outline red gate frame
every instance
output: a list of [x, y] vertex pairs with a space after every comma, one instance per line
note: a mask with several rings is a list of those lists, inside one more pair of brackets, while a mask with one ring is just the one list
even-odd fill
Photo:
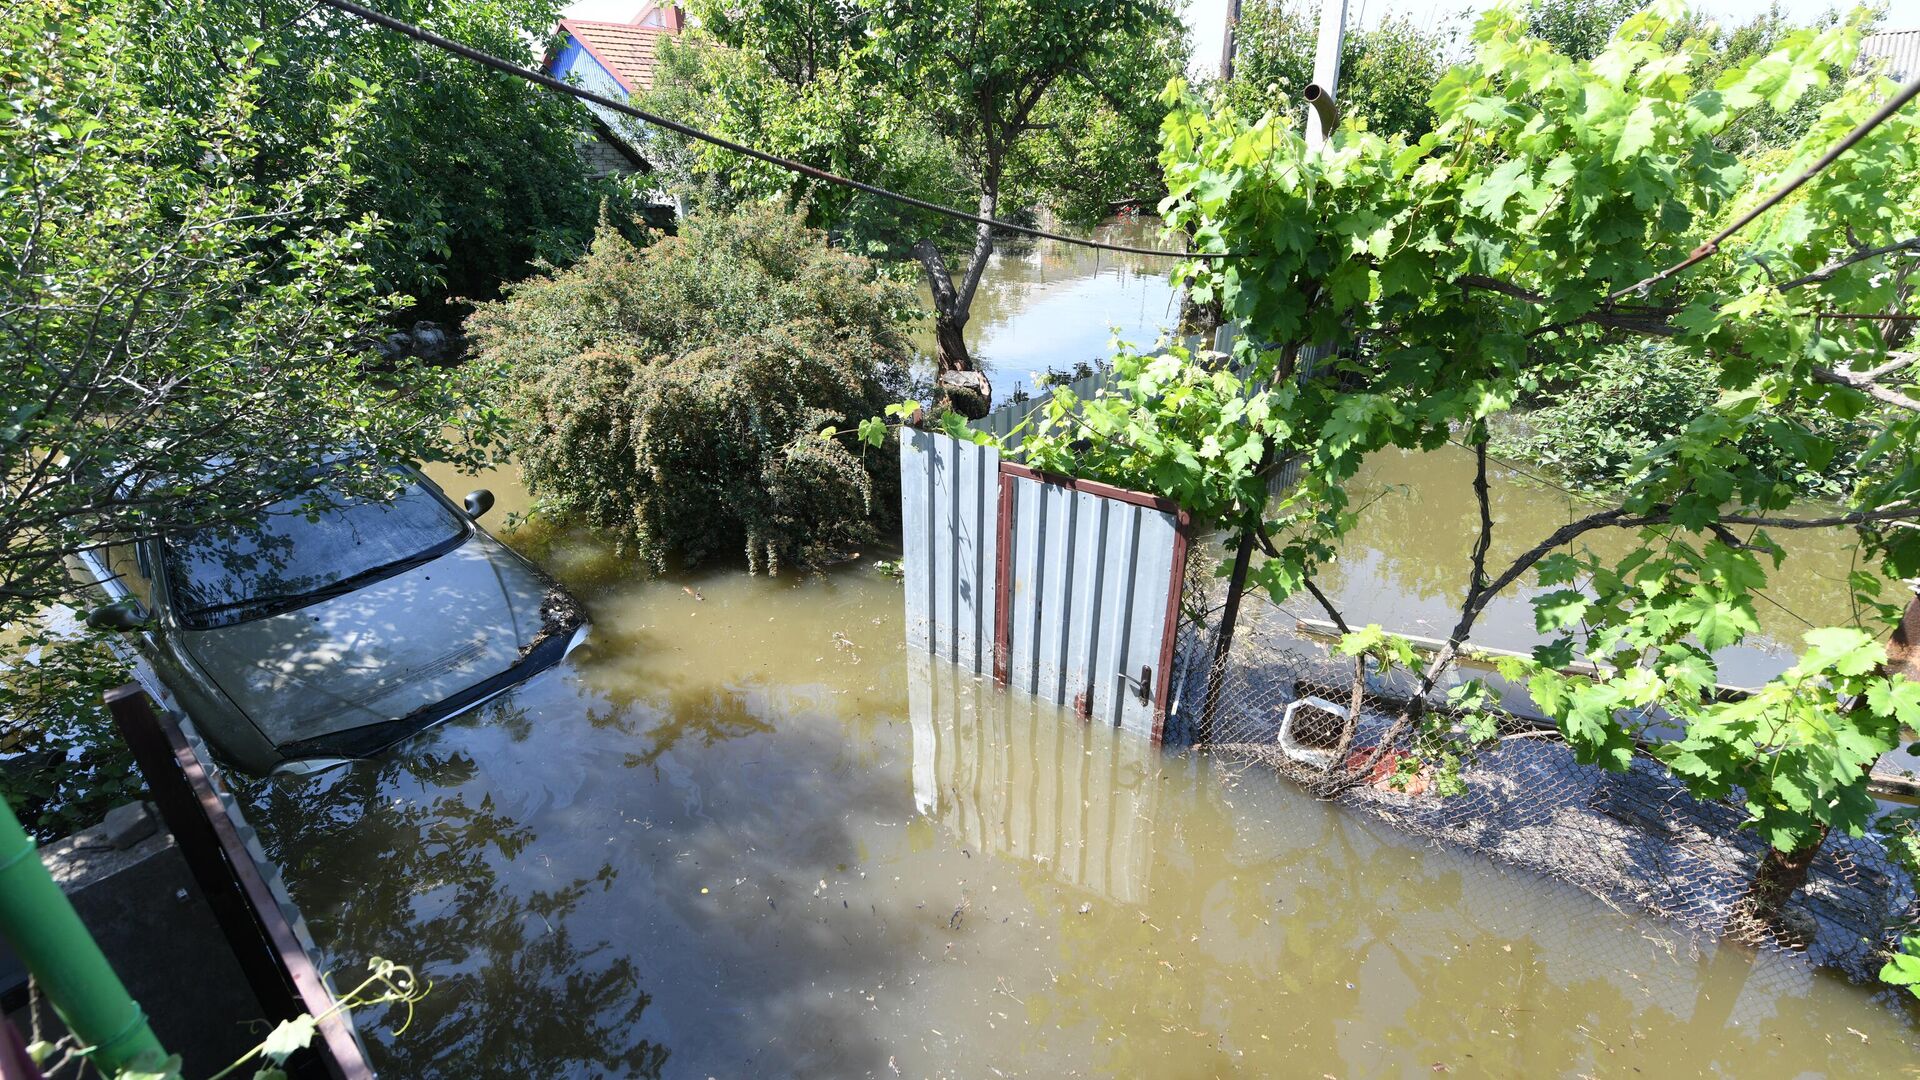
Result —
[[1015, 498], [1013, 480], [1020, 478], [1170, 514], [1175, 517], [1175, 534], [1154, 704], [1152, 744], [1162, 743], [1172, 683], [1171, 671], [1177, 644], [1177, 626], [1186, 560], [1192, 539], [1193, 520], [1189, 511], [1170, 499], [1099, 482], [1049, 473], [1002, 459], [998, 465], [999, 507], [996, 542], [996, 599], [993, 662], [993, 681], [1004, 686], [1010, 682], [1012, 555]]

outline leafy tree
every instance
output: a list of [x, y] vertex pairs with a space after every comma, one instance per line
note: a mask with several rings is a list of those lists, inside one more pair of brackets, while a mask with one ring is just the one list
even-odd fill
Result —
[[[1490, 599], [1532, 574], [1548, 588], [1534, 602], [1546, 644], [1506, 674], [1524, 678], [1581, 759], [1621, 769], [1656, 716], [1686, 733], [1654, 750], [1702, 798], [1741, 793], [1749, 822], [1769, 843], [1747, 910], [1777, 933], [1781, 911], [1829, 828], [1859, 834], [1871, 825], [1865, 770], [1920, 718], [1920, 686], [1877, 665], [1874, 638], [1899, 611], [1879, 599], [1881, 581], [1920, 576], [1920, 398], [1902, 324], [1880, 318], [1905, 304], [1920, 233], [1920, 114], [1900, 112], [1691, 273], [1661, 274], [1738, 213], [1811, 163], [1877, 108], [1888, 84], [1867, 74], [1848, 81], [1776, 167], [1749, 169], [1716, 142], [1742, 116], [1786, 112], [1853, 60], [1864, 15], [1841, 26], [1790, 33], [1773, 50], [1702, 84], [1711, 43], [1675, 33], [1681, 9], [1665, 3], [1629, 18], [1592, 60], [1576, 60], [1529, 33], [1526, 8], [1496, 8], [1477, 24], [1474, 56], [1441, 79], [1431, 103], [1440, 125], [1415, 142], [1347, 127], [1314, 150], [1286, 123], [1186, 105], [1165, 129], [1170, 221], [1225, 258], [1187, 267], [1189, 286], [1248, 328], [1239, 371], [1205, 371], [1181, 354], [1120, 360], [1118, 394], [1084, 403], [1057, 389], [1048, 427], [1024, 444], [1035, 462], [1171, 494], [1270, 552], [1253, 577], [1277, 599], [1305, 591], [1355, 521], [1346, 486], [1368, 455], [1393, 447], [1429, 449], [1459, 439], [1478, 460], [1470, 498], [1479, 511], [1458, 618], [1441, 649], [1414, 674], [1418, 689], [1352, 778], [1364, 777], [1395, 744], [1440, 734], [1428, 697], [1464, 652]], [[1493, 423], [1536, 389], [1571, 383], [1592, 349], [1623, 334], [1658, 337], [1711, 370], [1719, 393], [1636, 462], [1616, 501], [1550, 532], [1503, 566], [1489, 562], [1496, 523], [1488, 507], [1487, 452]], [[1739, 702], [1716, 695], [1716, 653], [1756, 631], [1755, 600], [1797, 529], [1858, 529], [1874, 566], [1855, 579], [1860, 625], [1817, 629], [1793, 669]], [[1861, 477], [1838, 511], [1790, 515], [1798, 474], [1833, 470], [1846, 447], [1811, 416], [1843, 422], [1883, 409], [1880, 434], [1843, 465]], [[1592, 555], [1582, 539], [1608, 529], [1632, 529], [1642, 543], [1618, 561]], [[1297, 469], [1298, 484], [1270, 507], [1266, 477], [1283, 462]], [[1561, 674], [1577, 656], [1599, 665], [1593, 677]]]
[[867, 543], [888, 500], [877, 494], [897, 482], [887, 455], [862, 455], [815, 433], [871, 414], [903, 393], [909, 348], [903, 332], [913, 297], [905, 287], [880, 277], [866, 260], [831, 248], [795, 214], [754, 207], [735, 214], [691, 217], [680, 234], [638, 249], [611, 226], [602, 226], [588, 255], [571, 267], [510, 286], [505, 299], [481, 307], [469, 321], [482, 379], [512, 388], [509, 411], [519, 424], [512, 438], [529, 487], [545, 507], [618, 531], [657, 567], [744, 549], [751, 568], [824, 563]]
[[[700, 8], [719, 41], [754, 59], [752, 64], [708, 50], [701, 64], [671, 63], [656, 102], [673, 101], [685, 114], [715, 118], [718, 129], [824, 167], [841, 169], [930, 200], [975, 207], [984, 217], [1019, 213], [1039, 203], [1088, 217], [1122, 199], [1157, 196], [1158, 181], [1142, 150], [1166, 110], [1153, 94], [1179, 67], [1179, 25], [1168, 0], [803, 0], [754, 0], [748, 4]], [[825, 191], [710, 151], [694, 151], [695, 169], [742, 196], [810, 194], [817, 208], [814, 220], [836, 232], [852, 231], [890, 249], [912, 249], [933, 291], [937, 354], [949, 389], [973, 411], [983, 411], [990, 389], [975, 369], [963, 336], [974, 296], [993, 250], [995, 232], [848, 194]], [[859, 43], [835, 53], [833, 40]]]
[[[0, 15], [0, 321], [0, 625], [23, 637], [22, 653], [47, 642], [37, 616], [49, 604], [74, 598], [63, 560], [121, 537], [163, 534], [251, 518], [262, 507], [333, 482], [349, 494], [384, 494], [386, 462], [472, 456], [449, 443], [442, 429], [467, 411], [444, 370], [376, 367], [360, 341], [388, 308], [366, 257], [383, 224], [355, 208], [352, 140], [373, 102], [367, 93], [345, 97], [312, 144], [277, 143], [259, 124], [268, 55], [258, 40], [228, 57], [231, 74], [201, 113], [155, 104], [144, 85], [149, 59], [131, 0], [27, 0]], [[23, 669], [9, 673], [0, 705], [15, 724], [37, 717], [100, 718], [94, 685], [67, 683], [86, 704], [70, 709], [35, 694], [49, 685]], [[44, 732], [35, 752], [88, 737], [64, 726]], [[90, 668], [98, 659], [56, 650], [54, 669]], [[111, 792], [125, 774], [124, 764], [102, 764], [100, 791]], [[81, 796], [69, 785], [34, 797], [54, 807]], [[270, 182], [259, 179], [268, 152], [283, 157]]]
[[1527, 32], [1569, 58], [1578, 61], [1591, 61], [1608, 46], [1616, 30], [1643, 5], [1637, 0], [1532, 0], [1527, 13]]
[[[368, 239], [370, 260], [384, 289], [417, 297], [423, 314], [445, 318], [458, 298], [489, 298], [540, 260], [563, 261], [580, 253], [592, 232], [599, 200], [616, 192], [587, 178], [579, 152], [589, 133], [587, 112], [576, 102], [493, 72], [327, 8], [295, 0], [145, 0], [126, 9], [140, 45], [133, 58], [151, 104], [200, 115], [210, 108], [243, 52], [257, 53], [254, 177], [268, 183], [285, 180], [301, 168], [298, 150], [323, 140], [344, 104], [364, 98], [348, 159], [363, 180], [349, 196], [349, 209], [377, 216], [390, 226]], [[394, 0], [381, 10], [517, 62], [538, 66], [536, 51], [553, 34], [561, 6], [553, 0]]]
[[[767, 54], [755, 36], [743, 34], [717, 39], [731, 45], [720, 49], [698, 36], [662, 45], [654, 90], [647, 96], [647, 107], [665, 116], [699, 117], [702, 126], [783, 155], [941, 202], [965, 201], [967, 189], [951, 149], [891, 98], [874, 90], [844, 52], [829, 66], [797, 65]], [[698, 141], [656, 131], [647, 133], [646, 152], [675, 189], [686, 193], [694, 209], [725, 213], [754, 201], [784, 201], [805, 206], [811, 223], [851, 250], [884, 258], [910, 257], [899, 211], [892, 203], [839, 186], [820, 184]], [[857, 19], [843, 26], [852, 41], [863, 37]], [[791, 82], [779, 72], [790, 67], [805, 77]], [[757, 20], [743, 25], [765, 29], [771, 21]]]

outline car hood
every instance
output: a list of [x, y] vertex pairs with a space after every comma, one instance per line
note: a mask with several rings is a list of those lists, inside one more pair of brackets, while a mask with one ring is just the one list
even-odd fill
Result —
[[281, 745], [393, 720], [435, 704], [513, 666], [541, 630], [541, 604], [551, 585], [525, 562], [487, 535], [476, 532], [467, 542], [440, 557], [349, 593], [276, 615], [211, 630], [180, 632], [181, 644], [203, 670], [270, 740]]

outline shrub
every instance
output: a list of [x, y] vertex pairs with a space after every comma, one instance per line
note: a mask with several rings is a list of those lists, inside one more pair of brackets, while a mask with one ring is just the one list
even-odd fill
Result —
[[[1581, 488], [1615, 489], [1628, 481], [1636, 461], [1683, 432], [1691, 420], [1709, 411], [1719, 397], [1716, 368], [1704, 360], [1662, 345], [1635, 344], [1602, 349], [1575, 384], [1551, 395], [1551, 402], [1527, 416], [1522, 429], [1499, 439], [1500, 452], [1541, 461]], [[1740, 440], [1739, 450], [1803, 496], [1836, 499], [1849, 493], [1857, 475], [1849, 464], [1851, 454], [1864, 448], [1872, 427], [1864, 422], [1836, 420], [1829, 412], [1782, 408], [1772, 423]], [[1797, 430], [1837, 440], [1843, 452], [1829, 469], [1816, 471], [1799, 462], [1786, 444]]]
[[834, 250], [795, 213], [749, 208], [734, 214], [692, 217], [676, 237], [653, 238], [643, 249], [603, 223], [588, 254], [575, 265], [512, 286], [503, 300], [482, 306], [467, 324], [483, 373], [512, 388], [505, 406], [516, 432], [509, 439], [542, 509], [615, 531], [658, 569], [672, 556], [691, 564], [724, 549], [745, 550], [750, 569], [776, 569], [782, 560], [818, 565], [871, 540], [898, 470], [890, 455], [819, 438], [818, 431], [873, 415], [905, 391], [909, 348], [905, 332], [914, 296], [861, 258]]

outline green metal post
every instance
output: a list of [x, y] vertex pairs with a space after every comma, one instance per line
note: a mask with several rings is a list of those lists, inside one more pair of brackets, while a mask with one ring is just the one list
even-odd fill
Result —
[[37, 849], [4, 799], [0, 799], [0, 932], [31, 973], [64, 1024], [82, 1044], [93, 1048], [88, 1057], [109, 1078], [128, 1066], [157, 1066], [166, 1055], [139, 1005], [132, 998], [38, 856]]

